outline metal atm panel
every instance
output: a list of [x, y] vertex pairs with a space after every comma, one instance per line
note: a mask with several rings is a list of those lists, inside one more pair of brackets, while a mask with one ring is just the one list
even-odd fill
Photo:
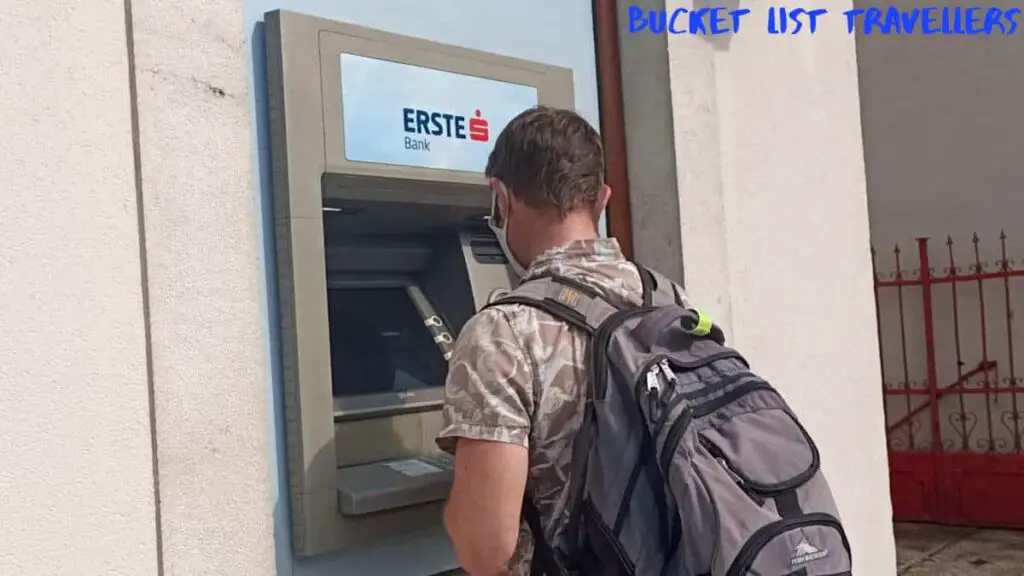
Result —
[[[465, 321], [496, 292], [510, 287], [505, 259], [481, 219], [489, 213], [491, 197], [479, 165], [433, 165], [374, 160], [348, 144], [363, 112], [346, 117], [344, 66], [404, 66], [425, 78], [440, 72], [510, 86], [509, 90], [535, 95], [536, 103], [569, 108], [573, 107], [572, 72], [564, 69], [387, 33], [285, 11], [265, 14], [268, 89], [287, 444], [294, 551], [301, 556], [350, 549], [436, 527], [450, 480], [450, 464], [435, 450], [434, 437], [440, 428], [444, 357], [443, 332], [454, 338]], [[378, 363], [388, 378], [357, 383], [344, 368], [373, 356], [382, 349], [400, 362]], [[447, 131], [469, 138], [471, 120], [478, 141], [481, 114], [447, 118]], [[394, 121], [423, 128], [419, 110], [394, 109]], [[379, 336], [377, 348], [359, 348], [360, 337], [345, 330]], [[488, 151], [503, 124], [492, 123]], [[369, 309], [385, 310], [389, 313], [366, 317]]]

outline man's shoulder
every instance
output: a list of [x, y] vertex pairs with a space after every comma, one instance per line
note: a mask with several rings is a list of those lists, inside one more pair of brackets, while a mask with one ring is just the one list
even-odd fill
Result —
[[459, 336], [457, 346], [486, 346], [487, 342], [496, 339], [507, 340], [527, 349], [530, 341], [537, 338], [546, 339], [560, 336], [563, 331], [561, 320], [553, 316], [546, 310], [519, 302], [500, 302], [491, 305], [476, 313], [464, 326]]
[[494, 308], [486, 308], [469, 319], [460, 332], [450, 359], [445, 390], [444, 427], [438, 437], [438, 446], [450, 453], [454, 451], [456, 437], [518, 444], [527, 447], [530, 418], [533, 404], [533, 382], [532, 365], [504, 310]]

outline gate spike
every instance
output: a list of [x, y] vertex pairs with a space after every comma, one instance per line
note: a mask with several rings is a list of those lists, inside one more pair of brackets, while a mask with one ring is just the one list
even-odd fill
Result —
[[898, 242], [894, 248], [895, 270], [892, 277], [897, 280], [901, 280], [904, 278], [902, 269], [901, 264], [901, 252]]
[[[1001, 229], [1000, 238], [1000, 251], [1001, 255], [1000, 266], [1002, 271], [1006, 272], [1010, 271], [1010, 261], [1007, 255], [1007, 248], [1006, 243], [1007, 237], [1004, 229]], [[1007, 294], [1007, 301], [1009, 300], [1009, 296]], [[1009, 302], [1006, 303], [1009, 307]], [[1009, 310], [1007, 314], [1011, 313]]]
[[955, 263], [954, 252], [953, 248], [954, 244], [951, 236], [947, 236], [947, 241], [946, 241], [948, 256], [949, 265], [947, 269], [947, 276], [952, 277], [958, 275], [958, 269]]
[[980, 258], [980, 240], [978, 234], [975, 232], [973, 236], [974, 251], [975, 259], [975, 269], [976, 273], [980, 274], [983, 272], [986, 265]]

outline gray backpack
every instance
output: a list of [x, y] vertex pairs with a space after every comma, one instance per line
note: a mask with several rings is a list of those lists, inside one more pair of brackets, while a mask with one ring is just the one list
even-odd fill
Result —
[[522, 511], [535, 539], [533, 575], [630, 576], [850, 576], [852, 568], [850, 548], [829, 487], [820, 470], [818, 449], [787, 404], [770, 384], [753, 373], [739, 352], [725, 346], [723, 333], [703, 313], [687, 308], [680, 289], [665, 278], [638, 266], [644, 285], [644, 303], [639, 307], [606, 301], [591, 288], [563, 277], [533, 278], [493, 304], [517, 303], [536, 307], [591, 334], [586, 411], [573, 447], [569, 526], [554, 542], [547, 542], [528, 490]]

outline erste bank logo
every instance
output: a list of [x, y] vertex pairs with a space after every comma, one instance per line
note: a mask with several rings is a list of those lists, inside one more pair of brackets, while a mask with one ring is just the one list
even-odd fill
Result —
[[469, 140], [475, 142], [488, 142], [490, 138], [489, 124], [478, 108], [473, 115], [469, 117], [452, 113], [412, 108], [403, 108], [403, 126], [405, 133], [418, 135], [418, 137], [404, 136], [404, 149], [409, 150], [414, 150], [430, 152], [431, 140], [428, 136], [460, 140]]

